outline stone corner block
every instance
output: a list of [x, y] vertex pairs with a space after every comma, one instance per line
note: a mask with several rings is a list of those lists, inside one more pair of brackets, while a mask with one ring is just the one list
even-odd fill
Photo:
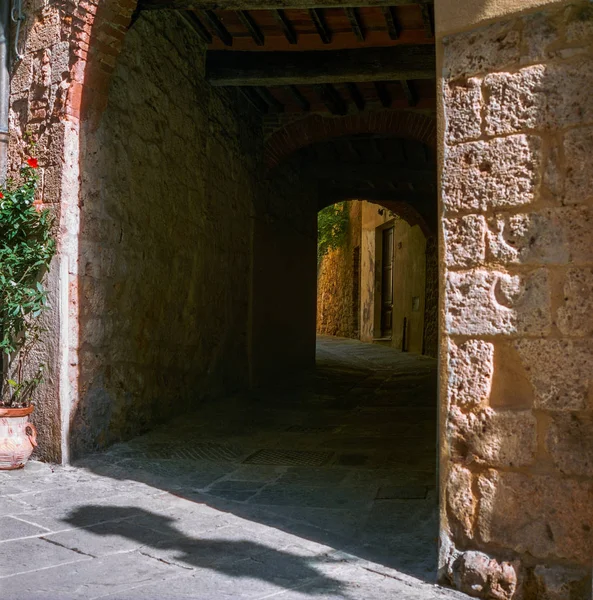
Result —
[[581, 476], [593, 478], [593, 415], [571, 413], [562, 413], [554, 415], [546, 437], [546, 447], [558, 469], [563, 473], [569, 475]]
[[490, 392], [494, 367], [493, 363], [494, 349], [492, 344], [479, 340], [470, 340], [458, 345], [449, 340], [448, 363], [448, 396], [449, 404], [471, 409], [487, 404]]
[[506, 67], [518, 64], [520, 53], [520, 34], [513, 21], [495, 23], [470, 31], [449, 36], [444, 39], [444, 77], [449, 78], [467, 76], [499, 70]]
[[446, 329], [449, 334], [466, 335], [472, 336], [477, 335], [541, 334], [549, 332], [551, 327], [550, 296], [548, 274], [544, 268], [520, 275], [512, 275], [494, 270], [478, 269], [470, 271], [448, 273], [445, 292], [446, 306]]
[[443, 95], [447, 119], [446, 132], [446, 140], [447, 144], [453, 144], [479, 138], [481, 134], [481, 113], [482, 109], [481, 78], [462, 78], [443, 82]]
[[449, 518], [454, 526], [460, 527], [464, 535], [469, 538], [473, 538], [473, 526], [477, 505], [477, 501], [472, 492], [473, 482], [473, 476], [470, 470], [458, 464], [454, 464], [450, 469], [448, 474], [447, 489], [447, 509]]
[[464, 413], [454, 407], [450, 412], [447, 430], [451, 442], [452, 454], [457, 458], [469, 463], [498, 467], [518, 467], [530, 465], [534, 462], [537, 445], [536, 419], [530, 411], [495, 411], [489, 408], [473, 413]]
[[513, 207], [528, 204], [534, 201], [540, 182], [540, 167], [542, 163], [542, 146], [540, 137], [520, 134], [486, 141], [468, 142], [446, 149], [442, 184], [445, 209], [449, 211], [485, 211], [491, 208]]
[[534, 557], [544, 559], [555, 557], [578, 565], [589, 566], [593, 550], [593, 483], [560, 477], [506, 472], [492, 473], [481, 476], [478, 485], [480, 499], [477, 520], [477, 531], [483, 542], [496, 544], [520, 554], [529, 553]]
[[593, 213], [589, 207], [577, 206], [552, 209], [547, 209], [532, 213], [510, 214], [499, 213], [488, 219], [488, 258], [499, 263], [535, 265], [546, 264], [588, 263], [593, 261]]
[[[593, 268], [573, 268], [568, 270], [565, 277], [563, 302], [558, 311], [557, 325], [563, 334], [576, 336], [589, 337], [593, 336]], [[589, 244], [593, 244], [593, 240], [589, 239]]]
[[529, 367], [528, 376], [534, 391], [534, 402], [536, 407], [544, 410], [565, 411], [584, 410], [588, 399], [590, 383], [593, 376], [593, 343], [589, 340], [535, 339], [521, 339], [513, 343], [524, 366]]
[[551, 566], [537, 565], [533, 571], [533, 579], [537, 598], [544, 600], [591, 600], [593, 587], [591, 580], [592, 575], [590, 569], [581, 569], [562, 566]]
[[480, 215], [469, 215], [459, 218], [443, 219], [443, 226], [445, 249], [445, 261], [448, 267], [460, 267], [464, 268], [476, 266], [484, 262], [486, 253], [486, 222], [484, 217]]

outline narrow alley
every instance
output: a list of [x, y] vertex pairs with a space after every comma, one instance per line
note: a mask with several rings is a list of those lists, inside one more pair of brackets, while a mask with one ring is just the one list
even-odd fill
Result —
[[418, 599], [465, 598], [462, 594], [436, 586], [438, 515], [436, 491], [436, 360], [383, 347], [340, 338], [320, 337], [317, 344], [317, 373], [292, 384], [208, 403], [197, 413], [180, 419], [124, 444], [86, 458], [69, 468], [33, 462], [26, 471], [0, 472], [3, 517], [0, 555], [11, 555], [0, 574], [3, 596], [12, 600], [113, 598], [120, 600], [254, 598], [304, 599], [309, 597], [363, 600], [394, 598]]

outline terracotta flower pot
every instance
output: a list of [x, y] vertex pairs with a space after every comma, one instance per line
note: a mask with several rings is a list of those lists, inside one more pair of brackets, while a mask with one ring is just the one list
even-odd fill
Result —
[[0, 470], [5, 470], [16, 469], [24, 467], [32, 452], [37, 443], [36, 439], [37, 433], [34, 425], [28, 422], [28, 416], [33, 412], [33, 406], [25, 408], [0, 408]]

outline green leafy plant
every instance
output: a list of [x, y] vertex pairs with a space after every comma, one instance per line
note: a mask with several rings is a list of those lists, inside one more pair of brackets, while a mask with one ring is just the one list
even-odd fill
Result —
[[38, 318], [47, 305], [47, 293], [40, 279], [48, 269], [55, 250], [55, 241], [52, 235], [53, 220], [48, 210], [39, 210], [34, 201], [39, 179], [37, 158], [29, 158], [21, 170], [19, 180], [9, 179], [4, 187], [0, 187], [0, 351], [3, 357], [1, 406], [20, 407], [29, 405], [32, 393], [42, 380], [43, 365], [39, 367], [33, 376], [26, 378], [24, 374], [27, 360], [42, 331]]
[[318, 212], [318, 251], [317, 255], [319, 263], [328, 252], [339, 247], [345, 242], [348, 229], [349, 217], [348, 205], [345, 201], [328, 206]]

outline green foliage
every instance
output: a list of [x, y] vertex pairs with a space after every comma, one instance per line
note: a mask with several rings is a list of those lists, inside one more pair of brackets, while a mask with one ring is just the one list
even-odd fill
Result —
[[331, 205], [318, 212], [318, 261], [319, 263], [328, 251], [338, 248], [345, 242], [348, 229], [349, 217], [348, 204], [345, 202], [335, 204]]
[[[37, 161], [29, 158], [28, 164], [22, 168], [19, 181], [9, 180], [4, 188], [0, 188], [0, 351], [4, 356], [3, 383], [8, 384], [12, 391], [8, 404], [26, 403], [28, 399], [24, 397], [40, 382], [41, 370], [30, 380], [22, 380], [22, 362], [39, 336], [39, 326], [37, 319], [47, 304], [47, 293], [39, 279], [48, 268], [55, 251], [55, 242], [51, 233], [53, 221], [48, 210], [38, 211], [34, 204], [35, 192], [38, 184]], [[8, 378], [8, 371], [18, 353], [17, 381]]]

